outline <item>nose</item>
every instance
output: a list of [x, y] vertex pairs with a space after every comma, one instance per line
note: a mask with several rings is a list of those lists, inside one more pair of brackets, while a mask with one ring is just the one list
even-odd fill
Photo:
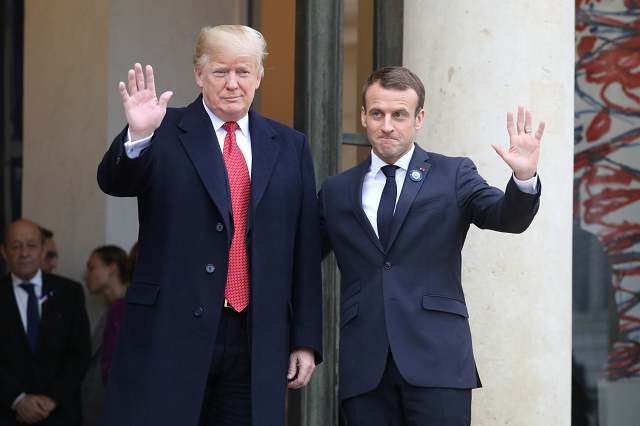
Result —
[[391, 117], [389, 116], [385, 116], [381, 130], [386, 133], [390, 133], [394, 131], [394, 126], [393, 128]]
[[228, 90], [234, 90], [238, 88], [238, 86], [237, 77], [235, 72], [228, 72], [227, 77], [226, 86]]
[[85, 284], [88, 280], [88, 272], [86, 269], [83, 275], [83, 277], [82, 277], [85, 282]]

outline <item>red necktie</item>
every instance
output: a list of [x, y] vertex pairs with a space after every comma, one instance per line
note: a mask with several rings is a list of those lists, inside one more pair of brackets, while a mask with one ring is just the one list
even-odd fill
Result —
[[250, 179], [246, 162], [244, 157], [236, 142], [235, 132], [239, 127], [236, 122], [226, 122], [222, 127], [227, 132], [224, 142], [223, 155], [227, 170], [229, 181], [231, 196], [234, 227], [234, 233], [230, 249], [228, 274], [225, 293], [225, 297], [235, 310], [241, 312], [249, 303], [249, 276], [245, 237], [246, 229], [246, 220], [250, 194]]

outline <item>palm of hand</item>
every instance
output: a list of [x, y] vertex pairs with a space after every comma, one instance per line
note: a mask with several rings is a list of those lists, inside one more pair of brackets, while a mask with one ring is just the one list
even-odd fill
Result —
[[499, 144], [493, 143], [492, 146], [512, 170], [519, 180], [527, 180], [536, 175], [539, 157], [540, 147], [540, 141], [544, 131], [545, 123], [542, 119], [534, 136], [532, 132], [531, 115], [531, 110], [526, 110], [526, 120], [524, 106], [520, 105], [518, 109], [518, 113], [517, 124], [514, 124], [513, 114], [510, 110], [507, 114], [507, 129], [510, 136], [510, 146], [507, 152]]

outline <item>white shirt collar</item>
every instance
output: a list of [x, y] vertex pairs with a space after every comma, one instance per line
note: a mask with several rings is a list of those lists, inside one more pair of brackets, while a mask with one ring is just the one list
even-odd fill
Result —
[[[215, 132], [217, 132], [222, 126], [225, 122], [218, 117], [213, 113], [211, 111], [207, 106], [203, 99], [202, 99], [204, 107], [210, 118]], [[239, 120], [237, 122], [239, 126], [239, 129], [245, 137], [249, 138], [249, 123], [248, 114], [247, 114]]]
[[[42, 288], [42, 272], [39, 268], [35, 276], [27, 282], [34, 284], [36, 288], [41, 290]], [[19, 287], [20, 285], [21, 284], [26, 282], [19, 278], [12, 272], [11, 274], [12, 282], [14, 287]], [[36, 294], [40, 293], [41, 295], [41, 291], [36, 291]]]
[[[370, 173], [375, 176], [380, 170], [384, 166], [389, 165], [378, 157], [372, 149], [371, 154], [371, 160]], [[407, 171], [415, 148], [415, 144], [412, 144], [411, 149], [405, 154], [393, 164], [404, 170]]]

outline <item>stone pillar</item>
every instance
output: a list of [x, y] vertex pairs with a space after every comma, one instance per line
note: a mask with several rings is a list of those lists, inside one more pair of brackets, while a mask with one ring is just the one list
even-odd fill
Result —
[[[118, 81], [126, 81], [128, 69], [136, 62], [154, 66], [158, 92], [174, 91], [169, 107], [185, 106], [196, 98], [199, 92], [193, 75], [192, 59], [201, 26], [228, 23], [243, 23], [246, 15], [246, 0], [222, 1], [190, 0], [180, 2], [148, 0], [63, 0], [52, 2], [44, 0], [25, 1], [24, 123], [23, 215], [54, 231], [60, 257], [57, 273], [80, 281], [90, 252], [96, 247], [105, 244], [116, 244], [128, 251], [137, 238], [137, 207], [134, 199], [119, 199], [108, 197], [99, 190], [96, 179], [97, 166], [110, 143], [127, 123], [118, 90]], [[100, 297], [89, 297], [87, 305], [93, 323], [104, 311]]]
[[548, 125], [542, 141], [539, 175], [543, 184], [540, 212], [529, 229], [522, 235], [506, 235], [471, 228], [463, 255], [463, 277], [478, 369], [485, 387], [473, 392], [473, 425], [570, 425], [571, 389], [571, 283], [574, 51], [574, 2], [545, 0], [541, 2], [502, 2], [498, 5], [454, 0], [449, 2], [405, 0], [403, 64], [419, 75], [426, 87], [425, 124], [417, 135], [417, 142], [427, 150], [455, 156], [468, 156], [475, 162], [481, 175], [492, 185], [505, 188], [511, 171], [489, 144], [497, 141], [505, 148], [509, 142], [506, 126], [506, 112], [524, 104], [533, 110], [534, 128], [542, 117]]

